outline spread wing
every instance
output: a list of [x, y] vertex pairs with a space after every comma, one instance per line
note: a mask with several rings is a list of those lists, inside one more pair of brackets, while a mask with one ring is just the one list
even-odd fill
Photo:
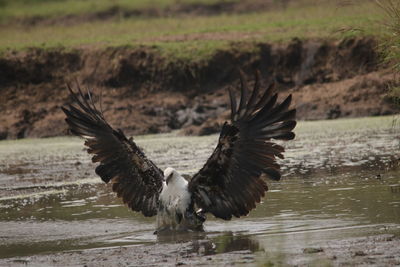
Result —
[[283, 158], [284, 147], [274, 143], [270, 139], [291, 140], [296, 136], [292, 131], [296, 124], [295, 118], [296, 110], [290, 109], [291, 99], [291, 94], [282, 103], [277, 103], [277, 95], [271, 86], [265, 91], [259, 100], [259, 74], [257, 73], [253, 92], [250, 94], [246, 83], [241, 73], [241, 97], [238, 107], [233, 91], [229, 90], [231, 105], [231, 121], [225, 123], [221, 131], [218, 144], [213, 153], [201, 170], [193, 176], [189, 184], [189, 189], [195, 204], [206, 212], [210, 212], [217, 217], [228, 220], [233, 216], [238, 217], [248, 214], [262, 198], [268, 189], [267, 185], [263, 179], [264, 175], [275, 180], [279, 180], [281, 175], [279, 171], [280, 167], [276, 162], [276, 157]]
[[71, 132], [86, 139], [85, 143], [88, 153], [93, 155], [92, 161], [101, 163], [96, 167], [95, 171], [105, 183], [112, 182], [112, 189], [133, 211], [140, 211], [146, 216], [154, 216], [157, 212], [157, 208], [159, 195], [162, 188], [163, 173], [153, 162], [148, 159], [132, 139], [128, 139], [120, 129], [114, 130], [106, 121], [103, 115], [95, 106], [89, 91], [86, 98], [79, 87], [77, 96], [68, 85], [68, 88], [74, 100], [74, 104], [67, 105], [61, 108], [67, 116], [66, 121], [69, 126]]

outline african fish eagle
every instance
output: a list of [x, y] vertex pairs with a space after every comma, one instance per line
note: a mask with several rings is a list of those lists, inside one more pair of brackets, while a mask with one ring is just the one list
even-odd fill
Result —
[[233, 89], [229, 89], [231, 113], [230, 119], [222, 127], [216, 148], [203, 167], [188, 181], [172, 168], [168, 167], [162, 172], [152, 161], [148, 159], [132, 138], [128, 139], [120, 129], [116, 130], [109, 125], [101, 112], [96, 107], [89, 91], [86, 98], [78, 86], [76, 94], [69, 85], [67, 86], [75, 103], [62, 107], [71, 133], [84, 138], [88, 153], [93, 155], [92, 161], [101, 163], [94, 170], [106, 184], [112, 182], [112, 189], [132, 211], [142, 212], [144, 216], [157, 216], [157, 232], [167, 229], [172, 230], [187, 230], [202, 231], [206, 213], [211, 213], [216, 217], [226, 220], [247, 215], [260, 201], [268, 189], [264, 176], [277, 181], [281, 178], [279, 165], [276, 161], [276, 157], [283, 158], [284, 148], [270, 140], [292, 140], [295, 136], [293, 130], [296, 124], [295, 118], [296, 110], [291, 107], [291, 95], [278, 104], [273, 84], [260, 94], [260, 79], [257, 71], [254, 89], [250, 93], [244, 77], [241, 73], [241, 94], [238, 106]]

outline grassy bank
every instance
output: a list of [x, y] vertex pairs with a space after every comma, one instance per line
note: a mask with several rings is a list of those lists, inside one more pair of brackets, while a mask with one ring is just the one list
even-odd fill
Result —
[[[285, 8], [278, 6], [258, 12], [246, 12], [238, 14], [221, 14], [210, 16], [135, 17], [85, 21], [83, 16], [80, 23], [57, 23], [41, 24], [33, 26], [19, 23], [3, 23], [0, 29], [0, 51], [15, 50], [21, 50], [31, 47], [49, 48], [60, 47], [70, 48], [81, 47], [135, 46], [140, 45], [156, 46], [163, 53], [179, 58], [187, 58], [196, 59], [205, 57], [214, 51], [228, 46], [233, 42], [239, 41], [258, 42], [283, 42], [293, 38], [308, 39], [339, 39], [347, 36], [370, 35], [382, 35], [379, 22], [384, 16], [384, 11], [378, 8], [373, 1], [359, 1], [355, 4], [345, 4], [341, 2], [304, 0], [291, 2]], [[86, 14], [116, 6], [127, 9], [154, 7], [161, 8], [178, 3], [194, 3], [194, 0], [179, 1], [175, 0], [131, 1], [121, 0], [109, 1], [103, 0], [95, 2], [91, 1], [25, 1], [19, 0], [2, 8], [1, 15], [4, 21], [11, 21], [34, 16], [43, 16], [54, 17], [75, 14]], [[214, 4], [216, 0], [201, 0], [202, 4]], [[36, 4], [26, 4], [36, 2]]]
[[45, 17], [52, 17], [68, 15], [91, 13], [104, 11], [113, 7], [120, 7], [124, 9], [139, 9], [155, 7], [164, 8], [172, 5], [176, 3], [184, 3], [189, 4], [193, 3], [208, 4], [213, 4], [222, 0], [151, 0], [149, 1], [143, 0], [68, 0], [0, 0], [0, 19], [2, 22], [16, 18], [27, 18], [36, 16]]
[[[386, 62], [393, 66], [393, 68], [396, 72], [400, 72], [400, 2], [393, 0], [382, 0], [377, 2], [378, 4], [385, 14], [385, 25], [387, 30], [385, 35], [381, 40], [381, 48], [383, 57]], [[389, 95], [393, 98], [396, 103], [400, 106], [400, 86], [391, 86], [391, 90]]]

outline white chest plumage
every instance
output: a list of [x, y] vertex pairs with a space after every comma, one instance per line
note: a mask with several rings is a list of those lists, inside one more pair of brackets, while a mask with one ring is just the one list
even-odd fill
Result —
[[190, 202], [190, 194], [188, 190], [188, 183], [182, 176], [178, 176], [167, 185], [165, 181], [163, 184], [163, 188], [160, 196], [160, 200], [165, 207], [169, 210], [179, 212], [182, 214], [185, 212]]
[[159, 200], [159, 209], [157, 215], [157, 228], [160, 229], [169, 228], [167, 229], [175, 230], [179, 229], [185, 225], [187, 210], [190, 204], [191, 200], [191, 195], [188, 189], [188, 182], [181, 176], [175, 171], [171, 168], [167, 168], [164, 173], [168, 180], [163, 182], [163, 188], [160, 195]]

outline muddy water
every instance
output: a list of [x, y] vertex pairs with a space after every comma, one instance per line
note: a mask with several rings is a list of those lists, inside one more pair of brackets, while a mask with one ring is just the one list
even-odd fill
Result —
[[[149, 246], [161, 243], [165, 245], [183, 242], [180, 251], [187, 253], [195, 251], [196, 255], [237, 255], [241, 253], [240, 263], [246, 264], [271, 263], [285, 264], [312, 263], [316, 264], [333, 262], [336, 256], [322, 257], [318, 253], [320, 248], [329, 244], [333, 246], [339, 241], [385, 234], [395, 238], [400, 237], [400, 170], [399, 166], [400, 150], [400, 128], [395, 117], [385, 117], [309, 122], [301, 122], [296, 129], [296, 140], [286, 143], [286, 158], [281, 161], [284, 178], [279, 182], [269, 182], [269, 191], [263, 202], [247, 217], [226, 222], [209, 217], [206, 226], [206, 234], [194, 237], [180, 236], [158, 238], [152, 234], [155, 227], [153, 218], [146, 218], [130, 211], [116, 198], [107, 185], [103, 185], [93, 171], [94, 167], [82, 146], [82, 140], [75, 138], [59, 138], [0, 142], [0, 258], [46, 254], [70, 250], [87, 251], [92, 248], [113, 247], [122, 245]], [[136, 141], [161, 168], [172, 166], [185, 175], [190, 175], [200, 168], [214, 148], [218, 136], [198, 137], [180, 137], [170, 134], [138, 137]], [[292, 256], [300, 252], [301, 256], [294, 260]], [[223, 263], [230, 264], [228, 256]]]

